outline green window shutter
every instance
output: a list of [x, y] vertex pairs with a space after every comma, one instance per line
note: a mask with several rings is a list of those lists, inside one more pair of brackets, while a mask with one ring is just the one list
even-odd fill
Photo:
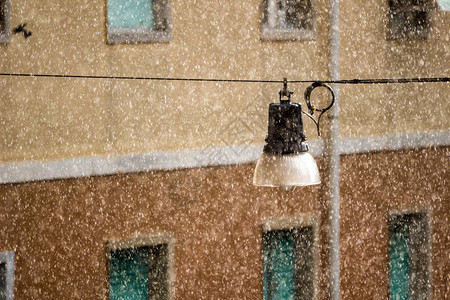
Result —
[[108, 10], [108, 24], [110, 27], [129, 28], [150, 27], [154, 26], [154, 19], [153, 0], [108, 0], [107, 8]]
[[409, 300], [409, 285], [410, 267], [409, 246], [410, 240], [408, 227], [403, 223], [393, 226], [390, 236], [390, 299], [397, 300]]
[[313, 299], [314, 295], [314, 231], [312, 226], [307, 226], [286, 230], [276, 230], [263, 233], [263, 257], [264, 261], [263, 268], [263, 295], [264, 299], [285, 299], [308, 300]]
[[281, 230], [266, 232], [264, 240], [264, 256], [266, 259], [264, 266], [264, 299], [294, 299], [295, 295], [295, 285], [294, 281], [295, 277], [295, 243], [293, 231], [289, 230]]
[[119, 249], [110, 251], [110, 299], [124, 299], [131, 300], [148, 299], [149, 275], [149, 247], [138, 247], [140, 248]]
[[314, 231], [312, 226], [303, 227], [286, 230], [276, 230], [263, 233], [263, 257], [264, 261], [263, 268], [264, 275], [263, 280], [263, 295], [264, 299], [287, 299], [306, 300], [313, 299], [314, 295]]
[[389, 251], [390, 283], [390, 299], [396, 300], [425, 299], [429, 299], [429, 287], [430, 283], [429, 278], [429, 240], [427, 232], [427, 219], [425, 213], [410, 213], [406, 214], [392, 216], [389, 221]]

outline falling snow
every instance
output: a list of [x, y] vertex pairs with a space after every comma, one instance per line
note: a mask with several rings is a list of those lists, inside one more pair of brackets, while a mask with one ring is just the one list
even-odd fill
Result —
[[[342, 299], [447, 299], [450, 200], [449, 196], [450, 62], [449, 1], [388, 1], [380, 2], [281, 0], [207, 1], [129, 0], [33, 1], [0, 0], [0, 299], [68, 299], [167, 299], [331, 299], [336, 287]], [[447, 82], [355, 85], [331, 85], [337, 97], [334, 110], [323, 115], [320, 138], [311, 119], [303, 118], [309, 148], [318, 163], [322, 184], [298, 188], [288, 194], [279, 188], [256, 187], [251, 183], [256, 161], [261, 154], [267, 133], [269, 103], [278, 102], [283, 77], [291, 81], [292, 101], [305, 105], [303, 91], [315, 80], [329, 80], [334, 73], [341, 79], [388, 78], [447, 78]], [[315, 108], [325, 107], [330, 100], [328, 90], [319, 88], [310, 95]], [[339, 286], [332, 284], [332, 252], [339, 253]], [[332, 201], [339, 201], [339, 228], [333, 227]], [[332, 25], [331, 4], [339, 4], [338, 24]], [[338, 49], [330, 40], [331, 31], [339, 35]], [[339, 247], [331, 248], [333, 233], [339, 234]], [[168, 80], [161, 79], [224, 79], [219, 81]], [[111, 79], [114, 75], [141, 79]], [[50, 76], [20, 76], [16, 74], [34, 74]], [[56, 77], [51, 75], [73, 75], [81, 77]]]

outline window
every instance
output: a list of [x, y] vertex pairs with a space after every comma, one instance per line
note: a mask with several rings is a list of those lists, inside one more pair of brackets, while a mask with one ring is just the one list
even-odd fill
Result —
[[389, 37], [393, 39], [408, 38], [427, 38], [430, 32], [431, 27], [430, 20], [430, 12], [433, 7], [434, 1], [430, 0], [389, 0]]
[[13, 288], [14, 280], [14, 251], [9, 251], [7, 252], [1, 252], [0, 255], [0, 300], [13, 300], [13, 295], [14, 286]]
[[389, 256], [390, 278], [390, 299], [428, 299], [429, 275], [429, 259], [428, 255], [429, 249], [428, 229], [425, 213], [409, 213], [407, 214], [391, 215], [389, 222]]
[[10, 32], [11, 34], [10, 25], [10, 4], [9, 0], [0, 0], [0, 43], [8, 43], [10, 40]]
[[263, 299], [317, 299], [316, 282], [317, 278], [316, 269], [318, 257], [316, 249], [317, 239], [317, 226], [312, 224], [308, 225], [293, 225], [292, 223], [279, 226], [268, 226], [269, 228], [263, 232]]
[[314, 24], [313, 20], [314, 20], [312, 4], [312, 0], [263, 0], [263, 11], [262, 34], [262, 39], [273, 40], [288, 40], [311, 39], [315, 39]]
[[170, 40], [170, 17], [169, 0], [107, 0], [108, 37], [108, 43], [112, 44], [117, 43], [161, 42], [166, 42]]
[[109, 277], [110, 287], [109, 291], [110, 299], [168, 299], [172, 298], [173, 267], [172, 265], [173, 247], [169, 239], [162, 239], [159, 236], [142, 239], [110, 243], [109, 252]]

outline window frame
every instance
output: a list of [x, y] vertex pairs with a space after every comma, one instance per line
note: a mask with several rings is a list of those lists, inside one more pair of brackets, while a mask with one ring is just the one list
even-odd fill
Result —
[[[319, 299], [319, 277], [320, 255], [320, 238], [319, 234], [320, 230], [319, 226], [320, 222], [320, 216], [318, 215], [303, 214], [293, 217], [271, 218], [263, 221], [261, 235], [261, 244], [263, 241], [264, 233], [271, 231], [286, 230], [290, 230], [295, 228], [312, 227], [313, 231], [313, 244], [312, 248], [313, 256], [313, 300]], [[261, 285], [264, 289], [264, 264], [267, 262], [264, 254], [264, 247], [262, 243], [261, 246], [262, 275]]]
[[14, 298], [14, 272], [15, 264], [14, 266], [15, 256], [14, 251], [6, 251], [4, 252], [0, 252], [0, 263], [5, 263], [6, 265], [6, 300], [13, 300]]
[[167, 283], [168, 299], [174, 299], [175, 294], [174, 285], [175, 280], [174, 261], [174, 239], [172, 235], [168, 233], [157, 233], [159, 234], [147, 235], [136, 235], [136, 236], [123, 239], [118, 239], [116, 240], [112, 239], [107, 241], [106, 249], [107, 261], [108, 290], [108, 298], [109, 300], [110, 282], [109, 273], [110, 275], [109, 265], [111, 257], [110, 253], [112, 249], [113, 250], [135, 248], [149, 246], [154, 246], [163, 244], [167, 245], [168, 252], [167, 259]]
[[[315, 7], [316, 1], [314, 0], [306, 0], [311, 2], [311, 8], [309, 14], [308, 12], [308, 17], [310, 25], [309, 28], [278, 28], [271, 26], [269, 19], [273, 18], [274, 13], [269, 6], [269, 1], [277, 1], [275, 0], [262, 0], [261, 5], [261, 11], [262, 9], [261, 18], [262, 40], [271, 41], [281, 41], [304, 40], [316, 40], [316, 11]], [[267, 6], [267, 16], [265, 16], [266, 11], [265, 7]], [[267, 17], [268, 21], [264, 22]]]
[[387, 241], [388, 247], [388, 268], [389, 272], [388, 277], [389, 284], [388, 289], [388, 299], [390, 299], [391, 288], [390, 283], [391, 278], [390, 277], [391, 268], [390, 267], [390, 256], [389, 252], [390, 246], [390, 233], [391, 235], [390, 227], [390, 223], [396, 218], [407, 215], [420, 214], [424, 214], [424, 222], [426, 227], [425, 234], [427, 240], [426, 251], [427, 255], [426, 260], [426, 264], [425, 269], [427, 273], [427, 286], [426, 295], [425, 299], [432, 299], [432, 259], [432, 212], [431, 208], [423, 208], [409, 207], [407, 208], [403, 208], [391, 209], [388, 214], [387, 222], [388, 228], [388, 237]]
[[2, 24], [0, 24], [0, 27], [3, 27], [3, 30], [0, 30], [0, 44], [2, 44], [9, 43], [11, 39], [10, 16], [10, 0], [0, 0], [0, 5], [2, 6], [4, 13], [4, 20]]
[[107, 0], [106, 9], [106, 20], [107, 40], [108, 44], [135, 43], [164, 42], [169, 42], [171, 39], [171, 19], [170, 0], [153, 0], [153, 12], [155, 25], [151, 27], [139, 27], [129, 28], [109, 26], [108, 19], [108, 0]]

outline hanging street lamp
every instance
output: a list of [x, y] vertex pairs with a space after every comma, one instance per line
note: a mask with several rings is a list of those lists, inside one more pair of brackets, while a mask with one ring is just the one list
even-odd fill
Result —
[[[320, 177], [317, 165], [314, 159], [310, 153], [304, 132], [302, 114], [306, 115], [314, 121], [320, 137], [320, 120], [322, 115], [331, 108], [334, 103], [334, 93], [331, 87], [326, 84], [319, 82], [314, 83], [305, 90], [305, 100], [309, 113], [302, 110], [302, 106], [298, 103], [292, 103], [291, 100], [292, 91], [287, 88], [287, 80], [285, 77], [283, 89], [279, 93], [279, 97], [280, 103], [270, 103], [269, 110], [268, 133], [262, 155], [258, 161], [254, 173], [253, 184], [259, 186], [280, 187], [287, 191], [293, 191], [296, 186], [300, 186], [315, 185], [320, 183]], [[325, 87], [331, 92], [332, 99], [328, 107], [322, 109], [318, 109], [311, 105], [310, 98], [311, 92], [318, 87]], [[320, 113], [317, 122], [312, 116], [316, 110]]]

